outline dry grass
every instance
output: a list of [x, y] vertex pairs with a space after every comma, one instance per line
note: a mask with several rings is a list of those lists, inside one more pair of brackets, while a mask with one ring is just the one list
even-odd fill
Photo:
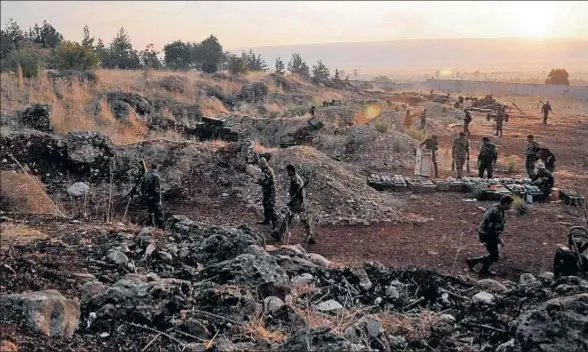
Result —
[[47, 194], [43, 183], [36, 177], [10, 171], [1, 171], [0, 175], [2, 182], [0, 182], [0, 194], [4, 203], [5, 210], [9, 210], [22, 213], [33, 213], [42, 214], [61, 215], [58, 210], [54, 207], [51, 200]]
[[[26, 225], [8, 222], [4, 222], [0, 224], [0, 237], [3, 243], [6, 241], [12, 244], [25, 244], [34, 240], [47, 237], [47, 234]], [[7, 248], [7, 246], [3, 245], [0, 247], [3, 249]]]
[[424, 130], [418, 129], [414, 127], [406, 127], [408, 128], [404, 128], [404, 133], [415, 139], [419, 141], [424, 141], [428, 136], [427, 132]]
[[283, 332], [279, 331], [271, 331], [265, 328], [265, 314], [259, 317], [255, 316], [244, 326], [245, 332], [255, 338], [259, 338], [275, 343], [280, 343], [285, 340], [286, 336]]
[[391, 334], [404, 336], [409, 342], [422, 340], [430, 338], [432, 333], [431, 329], [441, 320], [438, 315], [431, 311], [425, 310], [420, 312], [417, 316], [408, 316], [390, 312], [375, 314], [382, 322], [384, 329]]

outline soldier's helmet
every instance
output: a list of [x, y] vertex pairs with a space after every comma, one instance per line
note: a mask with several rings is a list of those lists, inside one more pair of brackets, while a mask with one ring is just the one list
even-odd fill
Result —
[[265, 157], [261, 157], [260, 159], [259, 157], [258, 164], [260, 168], [264, 168], [267, 167], [267, 161]]

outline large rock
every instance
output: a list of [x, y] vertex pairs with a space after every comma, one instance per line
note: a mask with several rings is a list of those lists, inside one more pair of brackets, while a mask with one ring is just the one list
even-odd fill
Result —
[[69, 132], [66, 140], [67, 148], [68, 167], [77, 174], [87, 177], [93, 180], [106, 180], [110, 177], [111, 161], [115, 154], [113, 146], [109, 138], [99, 133], [93, 132]]
[[80, 197], [88, 193], [90, 187], [85, 183], [83, 182], [77, 182], [68, 187], [67, 189], [67, 193], [73, 197]]
[[495, 280], [491, 279], [482, 279], [477, 282], [477, 285], [481, 288], [488, 291], [493, 292], [501, 293], [507, 291], [507, 287], [499, 282]]
[[365, 315], [356, 322], [347, 328], [345, 332], [345, 337], [352, 342], [358, 343], [364, 341], [368, 341], [373, 338], [377, 338], [385, 332], [381, 321], [372, 315]]
[[369, 351], [369, 349], [362, 345], [353, 343], [334, 333], [327, 327], [322, 326], [309, 329], [302, 329], [292, 336], [278, 348], [278, 351], [283, 352], [290, 352], [294, 351], [299, 352], [350, 352]]
[[107, 100], [109, 104], [113, 105], [121, 104], [117, 102], [123, 102], [129, 105], [139, 116], [144, 117], [152, 113], [152, 107], [150, 103], [146, 98], [134, 93], [115, 92], [107, 93]]
[[35, 331], [50, 337], [60, 337], [68, 339], [72, 337], [78, 326], [80, 315], [80, 307], [77, 299], [68, 299], [55, 290], [45, 290], [36, 292], [8, 295], [0, 297], [0, 305], [2, 312], [0, 319], [5, 322], [20, 323]]
[[555, 298], [545, 303], [537, 309], [523, 313], [519, 319], [515, 334], [517, 351], [556, 352], [564, 351], [569, 352], [579, 352], [588, 351], [588, 294], [584, 293], [572, 296]]
[[20, 113], [20, 117], [23, 124], [28, 127], [44, 132], [53, 132], [53, 127], [50, 120], [51, 106], [43, 104], [35, 104]]
[[249, 253], [242, 254], [233, 259], [214, 264], [207, 267], [201, 273], [202, 279], [211, 279], [215, 282], [221, 284], [242, 284], [254, 287], [263, 297], [272, 296], [276, 296], [283, 299], [290, 291], [289, 279], [287, 275], [272, 256], [264, 252], [255, 254]]

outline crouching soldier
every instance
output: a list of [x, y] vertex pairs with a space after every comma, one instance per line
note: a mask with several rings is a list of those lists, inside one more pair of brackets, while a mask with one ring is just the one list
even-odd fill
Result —
[[287, 204], [287, 208], [285, 218], [280, 225], [278, 229], [272, 232], [273, 237], [279, 240], [283, 240], [283, 237], [294, 216], [297, 214], [305, 229], [306, 235], [306, 243], [311, 244], [315, 244], [316, 242], [314, 235], [313, 237], [311, 226], [307, 217], [306, 209], [304, 201], [305, 199], [304, 184], [301, 177], [297, 173], [294, 165], [289, 164], [286, 168], [290, 181], [289, 194], [290, 200]]
[[500, 238], [505, 226], [505, 211], [511, 207], [514, 199], [508, 195], [503, 195], [498, 204], [494, 204], [488, 207], [485, 212], [481, 223], [478, 230], [479, 240], [486, 248], [488, 255], [484, 256], [470, 258], [466, 259], [466, 263], [470, 271], [474, 272], [474, 267], [478, 264], [484, 264], [478, 273], [492, 276], [496, 274], [490, 270], [491, 265], [499, 260], [499, 245], [504, 246], [504, 241]]
[[538, 186], [542, 193], [541, 200], [546, 200], [549, 196], [551, 194], [554, 183], [554, 178], [552, 174], [546, 168], [545, 164], [542, 162], [537, 162], [537, 173], [533, 175], [531, 179], [534, 184]]
[[144, 174], [141, 183], [141, 191], [144, 201], [146, 202], [148, 215], [148, 225], [151, 226], [155, 225], [160, 228], [164, 228], [164, 217], [161, 196], [161, 183], [160, 176], [157, 171], [159, 166], [155, 163], [151, 163], [149, 171]]

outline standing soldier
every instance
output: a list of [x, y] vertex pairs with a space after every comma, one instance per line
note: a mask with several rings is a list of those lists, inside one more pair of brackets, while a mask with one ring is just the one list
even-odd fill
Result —
[[462, 178], [463, 168], [469, 153], [469, 142], [464, 132], [460, 132], [458, 137], [454, 139], [453, 144], [452, 151], [452, 155], [457, 173], [457, 178], [460, 179]]
[[534, 173], [535, 163], [537, 159], [537, 153], [539, 150], [539, 144], [534, 141], [534, 135], [527, 135], [527, 145], [525, 151], [526, 160], [525, 165], [527, 173], [530, 179]]
[[267, 161], [263, 156], [259, 160], [258, 164], [261, 170], [261, 177], [257, 183], [262, 187], [262, 192], [263, 196], [262, 201], [264, 217], [263, 221], [259, 222], [260, 225], [267, 225], [271, 223], [273, 228], [276, 225], [277, 217], [275, 210], [276, 191], [275, 187], [273, 170], [268, 166]]
[[469, 126], [472, 120], [472, 117], [469, 111], [470, 110], [465, 110], [464, 124], [463, 129], [464, 129], [464, 133], [468, 135], [468, 136], [472, 134], [471, 133], [469, 130]]
[[426, 149], [431, 151], [431, 160], [434, 166], [435, 178], [438, 178], [438, 166], [437, 159], [438, 141], [438, 137], [435, 135], [431, 136], [433, 137], [427, 139], [420, 144], [420, 147], [425, 146], [425, 150]]
[[161, 197], [161, 181], [159, 173], [157, 172], [159, 166], [155, 163], [150, 163], [150, 170], [143, 175], [141, 186], [141, 193], [147, 205], [148, 217], [149, 215], [148, 225], [151, 226], [155, 225], [160, 228], [163, 228], [164, 218]]
[[426, 126], [427, 118], [427, 111], [428, 110], [424, 109], [421, 114], [420, 117], [420, 128], [421, 130], [425, 130]]
[[505, 224], [505, 211], [512, 207], [513, 199], [510, 195], [503, 195], [498, 204], [493, 204], [486, 209], [481, 223], [478, 230], [479, 241], [484, 244], [489, 255], [465, 259], [470, 271], [474, 272], [474, 267], [478, 264], [484, 264], [479, 273], [492, 276], [496, 274], [490, 270], [491, 265], [499, 260], [499, 245], [504, 246], [504, 241], [499, 237], [504, 230]]
[[542, 105], [541, 110], [542, 114], [543, 112], [543, 124], [547, 124], [547, 121], [549, 113], [552, 112], [552, 109], [548, 100]]
[[285, 220], [281, 223], [280, 228], [276, 231], [272, 232], [272, 236], [278, 240], [282, 240], [288, 226], [290, 225], [294, 215], [298, 215], [300, 221], [305, 228], [306, 236], [306, 243], [311, 244], [315, 244], [316, 242], [314, 235], [313, 237], [311, 226], [307, 217], [306, 209], [304, 201], [305, 199], [304, 184], [301, 177], [296, 172], [295, 166], [290, 164], [286, 166], [287, 173], [290, 179], [289, 194], [290, 200], [287, 204], [288, 209], [286, 212]]
[[492, 143], [488, 137], [483, 137], [482, 140], [483, 141], [478, 157], [478, 165], [479, 177], [482, 178], [484, 177], [484, 171], [486, 171], [488, 179], [492, 178], [493, 174], [493, 167], [497, 160], [497, 153], [496, 146]]
[[503, 131], [502, 133], [503, 128], [503, 124], [505, 117], [505, 113], [502, 109], [498, 109], [496, 115], [496, 131], [495, 136], [499, 136], [502, 137]]
[[311, 117], [315, 117], [315, 110], [316, 110], [315, 106], [312, 106], [310, 110], [310, 113]]

